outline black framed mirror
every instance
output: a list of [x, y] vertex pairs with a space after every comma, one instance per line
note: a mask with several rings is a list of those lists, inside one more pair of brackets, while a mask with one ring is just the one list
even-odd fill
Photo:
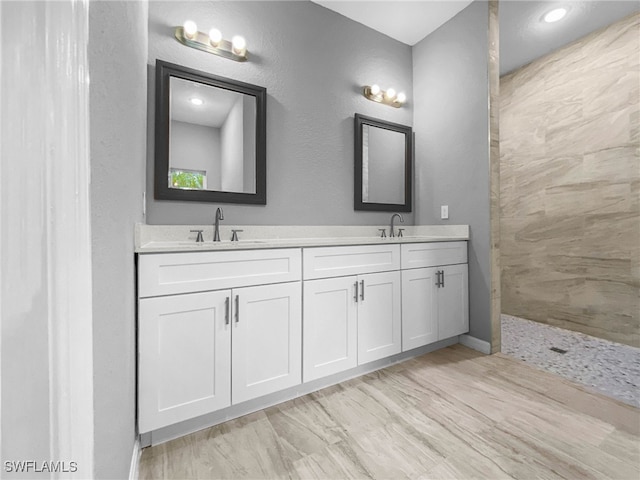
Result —
[[221, 77], [167, 62], [156, 60], [155, 178], [155, 199], [225, 203], [266, 204], [266, 88]]
[[405, 212], [412, 212], [412, 165], [413, 155], [412, 150], [413, 140], [411, 127], [393, 123], [355, 113], [355, 161], [354, 210]]

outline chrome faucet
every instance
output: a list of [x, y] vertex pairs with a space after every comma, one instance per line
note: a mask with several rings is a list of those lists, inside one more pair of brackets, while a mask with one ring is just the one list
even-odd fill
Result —
[[389, 236], [391, 237], [395, 237], [394, 226], [394, 221], [395, 217], [398, 217], [401, 223], [404, 223], [404, 220], [401, 214], [397, 213], [394, 213], [391, 218], [390, 225], [390, 232]]
[[220, 242], [219, 225], [220, 220], [224, 220], [224, 217], [222, 209], [218, 207], [215, 215], [214, 232], [213, 241], [216, 242]]

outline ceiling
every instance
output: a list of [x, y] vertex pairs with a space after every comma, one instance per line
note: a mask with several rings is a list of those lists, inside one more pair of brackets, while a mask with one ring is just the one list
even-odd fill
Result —
[[473, 0], [415, 0], [411, 1], [399, 0], [376, 1], [360, 0], [312, 0], [313, 2], [332, 10], [410, 46], [414, 45], [454, 16], [470, 4]]
[[[640, 3], [636, 0], [614, 1], [519, 1], [500, 1], [499, 11], [500, 33], [500, 74], [505, 74], [570, 43], [588, 34], [611, 24], [634, 12], [640, 11]], [[550, 10], [560, 6], [567, 8], [568, 12], [564, 19], [552, 24], [541, 21], [542, 16]]]
[[[504, 74], [574, 41], [589, 33], [606, 26], [634, 12], [640, 11], [640, 3], [636, 0], [598, 0], [576, 1], [546, 0], [501, 0], [499, 4], [500, 32], [500, 73]], [[445, 23], [470, 4], [471, 0], [415, 0], [411, 1], [397, 0], [360, 1], [346, 0], [311, 0], [315, 2], [410, 46], [414, 45]], [[542, 15], [559, 5], [569, 9], [566, 17], [557, 23], [549, 24], [541, 21]]]
[[[179, 78], [171, 77], [171, 121], [178, 121], [215, 128], [221, 128], [231, 109], [239, 99], [243, 98], [243, 94]], [[200, 105], [194, 105], [189, 99], [197, 98], [204, 102]]]

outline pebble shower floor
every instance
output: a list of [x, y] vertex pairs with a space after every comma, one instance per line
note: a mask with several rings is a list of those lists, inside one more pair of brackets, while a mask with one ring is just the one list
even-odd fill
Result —
[[640, 349], [552, 326], [507, 315], [502, 315], [502, 353], [584, 385], [601, 393], [636, 407], [640, 407]]

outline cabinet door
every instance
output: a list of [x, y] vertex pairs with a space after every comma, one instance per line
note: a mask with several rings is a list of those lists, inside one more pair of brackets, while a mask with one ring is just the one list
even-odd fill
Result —
[[235, 404], [300, 384], [302, 367], [301, 282], [286, 283], [233, 289], [233, 311], [232, 360], [233, 364], [232, 387], [232, 400]]
[[402, 350], [406, 351], [438, 341], [438, 312], [436, 295], [437, 291], [436, 284], [437, 280], [436, 275], [437, 268], [420, 268], [402, 271]]
[[226, 323], [227, 301], [231, 291], [212, 292], [143, 299], [139, 303], [139, 427], [141, 433], [153, 430], [229, 406], [231, 402], [231, 325]]
[[303, 377], [305, 382], [343, 371], [357, 366], [357, 304], [355, 299], [357, 276], [304, 281], [303, 342]]
[[468, 287], [468, 264], [461, 264], [436, 268], [443, 272], [443, 279], [444, 286], [437, 289], [438, 301], [438, 325], [439, 339], [445, 339], [468, 332], [469, 328]]
[[358, 364], [362, 364], [396, 354], [401, 351], [401, 276], [399, 271], [362, 275], [358, 276], [359, 284], [358, 311]]

